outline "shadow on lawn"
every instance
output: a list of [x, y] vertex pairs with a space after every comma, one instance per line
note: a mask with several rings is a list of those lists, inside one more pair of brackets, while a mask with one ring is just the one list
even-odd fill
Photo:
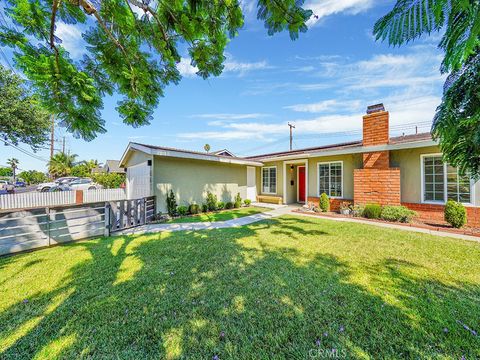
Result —
[[[319, 253], [305, 254], [295, 247], [299, 242], [294, 235], [328, 236], [328, 230], [316, 225], [312, 231], [305, 228], [311, 221], [296, 219], [268, 220], [245, 228], [131, 237], [119, 237], [69, 244], [65, 248], [86, 248], [93, 258], [71, 268], [56, 291], [33, 295], [27, 304], [19, 302], [0, 314], [0, 341], [12, 339], [0, 354], [1, 358], [65, 357], [152, 358], [212, 358], [215, 354], [221, 358], [319, 358], [320, 351], [338, 351], [339, 357], [406, 357], [419, 358], [440, 355], [478, 357], [478, 340], [458, 327], [457, 319], [467, 322], [469, 311], [480, 313], [478, 301], [480, 289], [466, 284], [451, 286], [414, 277], [408, 271], [414, 264], [388, 259], [368, 270], [374, 284], [395, 297], [395, 306], [387, 303], [351, 280], [353, 269], [332, 255]], [[266, 230], [293, 243], [277, 248], [261, 237]]]

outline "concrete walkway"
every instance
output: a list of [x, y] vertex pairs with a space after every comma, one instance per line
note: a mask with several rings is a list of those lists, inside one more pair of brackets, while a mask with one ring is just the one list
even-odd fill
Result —
[[256, 206], [269, 207], [271, 210], [261, 213], [242, 217], [226, 221], [210, 222], [180, 223], [171, 223], [149, 224], [133, 228], [122, 230], [114, 235], [129, 235], [170, 231], [181, 231], [185, 230], [189, 231], [193, 231], [239, 227], [260, 221], [288, 214], [293, 214], [292, 210], [298, 207], [284, 206], [286, 205], [278, 206], [280, 205], [271, 206], [271, 204], [252, 204], [252, 206]]
[[453, 238], [471, 241], [480, 242], [480, 237], [441, 231], [432, 230], [423, 228], [404, 226], [392, 223], [375, 222], [354, 218], [345, 218], [317, 215], [295, 212], [291, 210], [299, 209], [299, 205], [290, 206], [259, 203], [252, 203], [252, 206], [256, 206], [267, 207], [272, 209], [266, 212], [225, 221], [213, 222], [179, 223], [171, 223], [149, 224], [134, 228], [127, 229], [114, 234], [117, 235], [130, 235], [170, 231], [196, 231], [214, 229], [219, 229], [245, 226], [260, 221], [277, 217], [284, 215], [288, 215], [321, 219], [343, 222], [349, 222], [358, 223], [386, 228], [427, 234], [436, 236]]

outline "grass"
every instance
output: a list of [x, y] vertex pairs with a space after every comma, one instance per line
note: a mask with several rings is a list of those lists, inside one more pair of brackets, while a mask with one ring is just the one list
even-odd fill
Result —
[[282, 217], [244, 227], [198, 232], [179, 232], [106, 238], [79, 242], [0, 259], [0, 359], [98, 358], [119, 359], [213, 359], [214, 355], [221, 359], [304, 359], [331, 356], [332, 352], [343, 358], [480, 358], [480, 338], [471, 332], [480, 330], [480, 244], [353, 223], [342, 223], [321, 219]]
[[173, 223], [208, 222], [225, 221], [243, 217], [260, 213], [271, 210], [263, 207], [251, 207], [244, 207], [236, 209], [226, 210], [216, 212], [202, 213], [197, 215], [175, 218], [167, 222], [169, 223]]

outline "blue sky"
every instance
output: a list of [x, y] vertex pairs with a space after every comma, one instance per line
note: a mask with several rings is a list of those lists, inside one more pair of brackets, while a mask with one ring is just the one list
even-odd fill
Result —
[[[244, 29], [228, 46], [224, 73], [220, 77], [204, 80], [197, 76], [186, 56], [178, 66], [184, 76], [180, 84], [168, 87], [155, 112], [151, 125], [135, 129], [122, 124], [115, 110], [117, 100], [115, 96], [106, 98], [103, 114], [108, 132], [91, 142], [75, 139], [61, 129], [57, 129], [56, 138], [61, 140], [65, 136], [68, 150], [83, 159], [97, 159], [101, 162], [120, 158], [129, 141], [202, 151], [204, 143], [209, 143], [212, 149], [227, 148], [238, 155], [250, 155], [289, 149], [287, 121], [295, 124], [294, 137], [294, 148], [299, 148], [359, 139], [363, 115], [367, 105], [382, 102], [391, 113], [391, 134], [414, 133], [416, 123], [419, 131], [428, 131], [436, 106], [440, 103], [443, 80], [439, 70], [442, 55], [436, 46], [440, 37], [437, 33], [400, 48], [393, 48], [373, 40], [372, 31], [375, 21], [393, 7], [394, 1], [354, 0], [317, 0], [306, 3], [320, 18], [310, 24], [309, 31], [293, 42], [286, 33], [268, 36], [261, 22], [256, 21], [255, 1], [244, 1], [246, 20]], [[46, 163], [6, 146], [0, 146], [0, 165], [5, 165], [7, 157], [19, 158], [21, 169], [46, 170]], [[82, 55], [82, 42], [79, 30], [72, 26], [60, 25], [56, 33], [74, 58]], [[50, 153], [46, 150], [36, 154], [46, 160]], [[22, 148], [30, 151], [29, 145], [21, 144]], [[55, 148], [62, 148], [59, 140]]]

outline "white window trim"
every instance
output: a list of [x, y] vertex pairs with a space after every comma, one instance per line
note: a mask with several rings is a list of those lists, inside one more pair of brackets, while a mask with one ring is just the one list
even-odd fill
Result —
[[[272, 195], [276, 195], [278, 191], [278, 173], [277, 166], [266, 166], [261, 168], [261, 193], [263, 194]], [[270, 170], [271, 168], [275, 168], [275, 192], [264, 192], [263, 180], [264, 174], [263, 176], [264, 170], [264, 169], [268, 169]]]
[[328, 193], [329, 198], [334, 199], [343, 199], [344, 197], [344, 176], [343, 161], [330, 161], [328, 162], [318, 162], [317, 165], [317, 197], [320, 197], [321, 195], [319, 187], [320, 187], [319, 171], [319, 167], [320, 165], [331, 164], [336, 164], [340, 163], [341, 167], [341, 192], [342, 196], [330, 196]]
[[[429, 201], [425, 200], [424, 163], [425, 157], [441, 156], [444, 154], [440, 153], [429, 153], [427, 154], [421, 154], [420, 157], [421, 191], [421, 203], [428, 204], [445, 205], [448, 199], [448, 194], [447, 190], [448, 186], [447, 177], [447, 163], [443, 161], [444, 173], [444, 201], [433, 201], [429, 200]], [[470, 178], [470, 202], [462, 202], [462, 204], [472, 206], [474, 205], [475, 194], [474, 192], [475, 188], [475, 184], [472, 178]]]

